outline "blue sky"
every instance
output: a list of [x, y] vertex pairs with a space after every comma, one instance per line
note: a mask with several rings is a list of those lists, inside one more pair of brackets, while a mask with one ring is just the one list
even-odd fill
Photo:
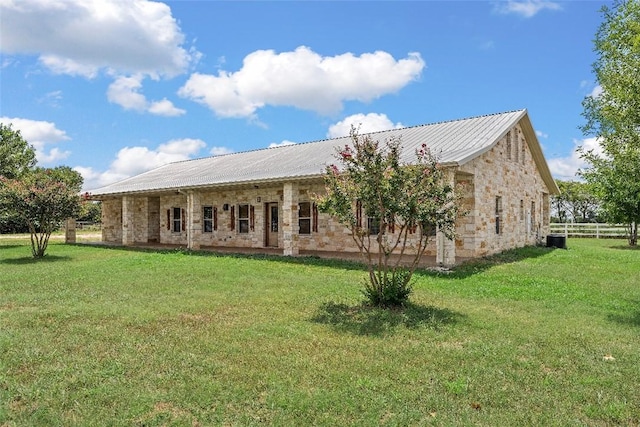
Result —
[[134, 175], [167, 162], [267, 147], [271, 145], [312, 141], [347, 134], [351, 123], [361, 124], [361, 131], [373, 131], [527, 108], [554, 177], [571, 180], [582, 163], [575, 153], [576, 146], [595, 147], [595, 140], [581, 134], [583, 98], [599, 92], [591, 68], [595, 58], [592, 41], [602, 18], [599, 8], [612, 3], [600, 1], [299, 1], [224, 1], [0, 0], [0, 47], [1, 53], [0, 122], [13, 124], [36, 149], [39, 166], [68, 165], [83, 173], [86, 191]]

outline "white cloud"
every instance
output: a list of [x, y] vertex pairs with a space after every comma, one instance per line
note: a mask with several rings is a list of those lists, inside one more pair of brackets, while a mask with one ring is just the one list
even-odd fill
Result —
[[536, 130], [535, 132], [538, 138], [544, 138], [544, 139], [548, 138], [549, 135], [539, 130]]
[[210, 154], [216, 156], [228, 154], [230, 154], [234, 152], [235, 151], [231, 149], [226, 147], [212, 147], [211, 151], [210, 149]]
[[603, 92], [603, 89], [601, 85], [596, 85], [589, 94], [588, 96], [595, 98], [599, 97]]
[[130, 77], [122, 76], [117, 78], [109, 87], [107, 91], [107, 97], [110, 102], [120, 105], [126, 110], [132, 110], [140, 112], [148, 112], [152, 114], [164, 116], [179, 116], [185, 114], [185, 110], [175, 107], [172, 102], [165, 98], [160, 101], [148, 102], [145, 96], [138, 91], [142, 88], [143, 75], [138, 74]]
[[40, 62], [55, 74], [65, 74], [67, 75], [84, 77], [88, 79], [92, 79], [96, 77], [98, 73], [98, 67], [91, 65], [87, 65], [77, 61], [52, 55], [40, 55]]
[[135, 75], [137, 76], [125, 77], [118, 77], [109, 87], [107, 93], [108, 100], [113, 103], [120, 105], [127, 110], [144, 111], [147, 107], [147, 101], [144, 95], [139, 93], [138, 91], [142, 86], [142, 75]]
[[400, 128], [405, 127], [399, 122], [394, 124], [385, 114], [370, 113], [368, 114], [357, 114], [349, 116], [342, 120], [330, 126], [330, 127], [326, 137], [333, 138], [348, 136], [352, 125], [357, 128], [359, 128], [359, 133], [368, 133]]
[[167, 4], [145, 0], [64, 0], [60, 1], [42, 0], [3, 0], [0, 4], [0, 12], [3, 18], [0, 33], [3, 53], [32, 54], [39, 55], [41, 63], [55, 72], [83, 76], [89, 78], [95, 77], [99, 69], [109, 69], [118, 74], [142, 73], [152, 75], [172, 76], [185, 72], [190, 64], [199, 58], [200, 53], [183, 48], [184, 37]]
[[575, 180], [578, 170], [587, 167], [587, 163], [581, 158], [577, 148], [581, 147], [586, 151], [592, 150], [598, 154], [604, 154], [597, 138], [587, 138], [582, 140], [574, 140], [574, 148], [570, 155], [566, 157], [551, 158], [548, 160], [548, 164], [553, 176], [558, 179], [565, 180]]
[[278, 147], [292, 145], [296, 144], [297, 143], [292, 141], [286, 140], [281, 141], [283, 142], [275, 143], [277, 142], [271, 143], [269, 144], [269, 148], [273, 148]]
[[304, 45], [293, 51], [277, 53], [272, 50], [258, 50], [246, 56], [241, 69], [236, 72], [219, 71], [217, 75], [194, 73], [179, 91], [179, 95], [203, 104], [222, 117], [254, 117], [257, 110], [265, 105], [294, 107], [329, 114], [340, 111], [344, 101], [352, 100], [367, 102], [384, 95], [396, 92], [419, 77], [425, 65], [419, 53], [409, 53], [408, 58], [396, 60], [388, 53], [381, 51], [355, 56], [350, 53], [325, 58]]
[[114, 161], [106, 172], [98, 172], [91, 168], [79, 166], [74, 169], [81, 173], [84, 179], [84, 189], [88, 190], [100, 187], [144, 172], [172, 162], [186, 160], [194, 157], [206, 146], [205, 142], [199, 139], [184, 138], [169, 141], [160, 145], [155, 150], [142, 146], [126, 147], [119, 150]]
[[519, 15], [525, 18], [531, 18], [543, 10], [563, 10], [559, 2], [542, 0], [526, 0], [522, 1], [510, 0], [505, 1], [498, 1], [494, 3], [494, 10], [499, 13], [504, 14], [514, 14]]
[[186, 110], [175, 107], [172, 102], [165, 98], [160, 101], [151, 102], [148, 108], [148, 111], [153, 114], [164, 116], [179, 116], [185, 114]]
[[70, 151], [63, 151], [56, 147], [52, 148], [47, 147], [48, 145], [64, 141], [70, 140], [65, 131], [58, 129], [54, 123], [46, 121], [42, 121], [19, 118], [0, 117], [0, 122], [6, 125], [12, 124], [12, 130], [19, 130], [23, 138], [35, 149], [37, 162], [46, 164], [66, 158], [70, 155]]

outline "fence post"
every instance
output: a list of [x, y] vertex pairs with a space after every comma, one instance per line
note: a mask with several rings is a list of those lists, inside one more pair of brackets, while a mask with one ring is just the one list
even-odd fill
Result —
[[564, 225], [565, 230], [564, 231], [565, 238], [568, 238], [568, 225], [566, 222]]

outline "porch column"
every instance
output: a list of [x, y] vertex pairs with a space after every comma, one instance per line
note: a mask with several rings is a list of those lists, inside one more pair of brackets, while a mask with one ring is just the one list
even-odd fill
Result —
[[202, 229], [201, 217], [202, 215], [200, 194], [190, 190], [187, 194], [187, 248], [190, 250], [200, 250], [200, 240]]
[[283, 190], [283, 210], [282, 214], [283, 244], [283, 254], [286, 256], [299, 256], [298, 240], [299, 234], [298, 211], [298, 187], [297, 183], [285, 183]]
[[122, 201], [122, 245], [125, 246], [133, 245], [135, 241], [135, 217], [134, 206], [135, 202], [134, 197], [130, 196], [123, 196]]
[[[443, 232], [437, 231], [436, 236], [436, 261], [437, 265], [445, 267], [451, 267], [455, 265], [456, 253], [455, 240], [447, 239]], [[455, 170], [446, 170], [444, 177], [452, 187], [455, 187]]]
[[76, 220], [73, 218], [68, 218], [65, 222], [65, 243], [76, 243]]

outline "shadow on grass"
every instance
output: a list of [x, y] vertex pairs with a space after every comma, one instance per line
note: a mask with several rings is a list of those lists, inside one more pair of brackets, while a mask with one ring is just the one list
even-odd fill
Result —
[[126, 247], [124, 246], [78, 243], [74, 246], [84, 247], [88, 246], [107, 250], [126, 251], [167, 254], [182, 254], [188, 256], [255, 260], [263, 260], [300, 265], [311, 265], [323, 267], [331, 267], [340, 268], [348, 270], [356, 270], [367, 271], [366, 264], [357, 261], [331, 258], [322, 258], [314, 255], [293, 257], [276, 254], [260, 253], [247, 254], [230, 252], [217, 252], [214, 250], [189, 250], [183, 247], [171, 248]]
[[470, 260], [447, 271], [423, 269], [415, 271], [417, 275], [434, 276], [447, 279], [463, 279], [473, 275], [478, 274], [495, 266], [518, 262], [526, 259], [530, 259], [548, 255], [555, 250], [564, 250], [562, 249], [549, 248], [540, 246], [530, 246], [508, 250], [494, 255]]
[[623, 314], [619, 313], [612, 313], [607, 316], [608, 320], [624, 325], [627, 325], [636, 327], [640, 327], [640, 301], [631, 301], [632, 306], [636, 309]]
[[[255, 260], [265, 260], [290, 264], [305, 265], [339, 268], [347, 270], [367, 271], [367, 265], [361, 261], [333, 258], [324, 258], [317, 256], [304, 256], [290, 257], [277, 254], [261, 253], [246, 254], [229, 252], [219, 252], [207, 250], [190, 251], [185, 248], [154, 248], [96, 245], [81, 243], [77, 246], [90, 246], [110, 250], [174, 254], [178, 253], [190, 256], [221, 258], [229, 258]], [[526, 259], [544, 256], [557, 249], [538, 246], [530, 246], [510, 250], [491, 256], [470, 260], [450, 270], [444, 271], [432, 268], [423, 268], [416, 270], [415, 275], [436, 276], [442, 278], [461, 279], [477, 274], [497, 265], [516, 262]]]
[[326, 324], [338, 331], [364, 336], [383, 336], [393, 334], [398, 326], [403, 326], [409, 329], [423, 328], [437, 330], [447, 325], [456, 323], [463, 319], [464, 315], [447, 309], [442, 309], [430, 306], [424, 306], [410, 303], [402, 309], [384, 309], [368, 306], [363, 304], [354, 306], [329, 302], [320, 306], [317, 312], [310, 320], [315, 323]]
[[628, 245], [619, 245], [611, 246], [610, 248], [612, 249], [623, 250], [640, 251], [640, 245], [632, 246]]
[[0, 250], [5, 249], [11, 249], [19, 247], [23, 247], [26, 245], [14, 244], [0, 244]]
[[0, 259], [0, 264], [25, 265], [40, 263], [46, 263], [63, 261], [67, 261], [73, 258], [67, 256], [46, 255], [41, 258], [33, 258], [32, 256], [16, 258], [4, 259]]

